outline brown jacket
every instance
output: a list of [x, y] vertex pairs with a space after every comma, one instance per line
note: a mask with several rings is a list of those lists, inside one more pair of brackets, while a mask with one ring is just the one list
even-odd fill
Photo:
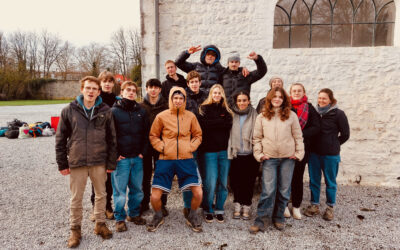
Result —
[[[169, 101], [169, 109], [162, 112], [157, 115], [151, 127], [149, 138], [154, 149], [161, 153], [159, 159], [166, 160], [180, 160], [193, 158], [193, 152], [197, 150], [202, 140], [202, 131], [196, 117], [192, 112], [185, 110], [186, 102], [186, 93], [184, 89], [179, 87], [173, 87], [170, 92]], [[172, 93], [177, 90], [181, 91], [185, 96], [185, 103], [177, 110], [172, 103]]]
[[304, 146], [302, 132], [297, 116], [292, 110], [289, 117], [289, 118], [283, 122], [277, 114], [269, 120], [261, 114], [258, 115], [255, 122], [253, 136], [253, 153], [256, 160], [261, 162], [261, 157], [264, 155], [270, 158], [288, 158], [294, 155], [297, 159], [302, 160], [304, 156]]

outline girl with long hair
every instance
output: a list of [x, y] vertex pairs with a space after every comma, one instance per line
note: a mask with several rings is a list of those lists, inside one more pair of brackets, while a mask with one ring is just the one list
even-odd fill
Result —
[[259, 202], [257, 212], [257, 217], [254, 223], [250, 228], [250, 232], [255, 234], [260, 231], [264, 231], [266, 220], [271, 219], [276, 229], [280, 230], [284, 230], [284, 212], [290, 197], [291, 181], [295, 163], [295, 160], [301, 160], [304, 156], [304, 147], [302, 133], [297, 115], [291, 109], [290, 98], [282, 88], [273, 88], [267, 95], [264, 108], [261, 114], [258, 115], [255, 124], [253, 135], [253, 154], [257, 161], [262, 162], [262, 191]]
[[[232, 126], [232, 112], [228, 106], [223, 88], [220, 84], [214, 84], [211, 88], [207, 99], [199, 106], [199, 120], [203, 133], [203, 138], [200, 150], [204, 153], [205, 174], [204, 181], [204, 194], [203, 203], [205, 214], [205, 222], [212, 223], [214, 214], [218, 222], [224, 223], [224, 204], [228, 195], [227, 180], [230, 166], [230, 162], [227, 156], [228, 143], [230, 130]], [[214, 197], [216, 201], [215, 208], [213, 207]]]

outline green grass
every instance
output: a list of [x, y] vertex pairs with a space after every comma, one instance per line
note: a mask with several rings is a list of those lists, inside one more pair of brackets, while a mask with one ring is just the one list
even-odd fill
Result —
[[0, 101], [0, 106], [16, 106], [33, 105], [37, 105], [54, 104], [59, 104], [68, 103], [72, 101], [70, 100], [14, 100], [12, 101]]

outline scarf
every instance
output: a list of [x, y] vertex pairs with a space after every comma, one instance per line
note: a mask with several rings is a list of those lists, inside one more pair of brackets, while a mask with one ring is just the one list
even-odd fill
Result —
[[328, 105], [324, 107], [319, 107], [321, 106], [317, 105], [317, 110], [320, 115], [320, 116], [324, 115], [330, 111], [331, 110], [338, 108], [337, 105], [332, 106], [331, 104]]
[[128, 98], [124, 98], [120, 101], [121, 103], [121, 107], [122, 105], [123, 109], [129, 112], [133, 111], [135, 109], [136, 105], [136, 101], [127, 99]]
[[[252, 152], [252, 141], [254, 124], [257, 116], [258, 115], [255, 109], [250, 105], [249, 105], [247, 109], [242, 111], [239, 110], [236, 105], [232, 107], [234, 112], [232, 128], [230, 132], [230, 136], [228, 144], [228, 158], [233, 159], [237, 157], [237, 153], [241, 151], [241, 144], [242, 142], [244, 152]], [[246, 121], [245, 119], [243, 126], [241, 131], [240, 129], [240, 116], [247, 114]]]
[[295, 107], [297, 114], [302, 131], [303, 130], [308, 120], [309, 110], [308, 100], [307, 96], [304, 95], [300, 100], [293, 100], [291, 97], [291, 103], [294, 109]]

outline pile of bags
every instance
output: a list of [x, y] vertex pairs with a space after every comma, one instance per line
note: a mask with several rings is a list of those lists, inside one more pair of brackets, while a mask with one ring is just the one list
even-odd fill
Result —
[[8, 122], [7, 123], [7, 127], [1, 127], [0, 130], [0, 137], [3, 136], [7, 137], [9, 139], [13, 139], [17, 138], [22, 139], [34, 137], [35, 138], [39, 136], [51, 136], [55, 134], [55, 131], [51, 126], [49, 122], [38, 122], [30, 124], [28, 124], [17, 119], [12, 120], [14, 121]]

